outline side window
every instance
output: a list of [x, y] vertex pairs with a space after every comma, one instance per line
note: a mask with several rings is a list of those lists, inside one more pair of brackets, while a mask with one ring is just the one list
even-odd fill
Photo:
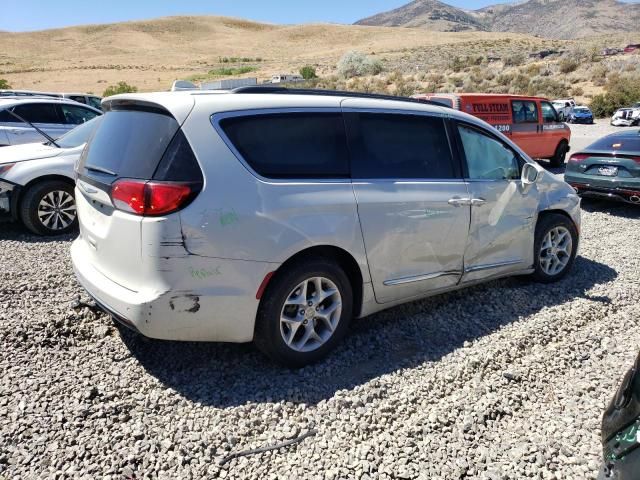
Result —
[[557, 113], [553, 105], [548, 102], [541, 102], [541, 106], [543, 119], [544, 123], [553, 123], [559, 121]]
[[64, 119], [64, 123], [68, 124], [77, 125], [81, 124], [98, 116], [98, 114], [91, 110], [78, 106], [62, 104], [60, 106]]
[[20, 121], [14, 117], [6, 110], [2, 110], [1, 112], [0, 110], [0, 123], [20, 123]]
[[512, 101], [512, 105], [513, 119], [514, 123], [538, 123], [538, 111], [537, 107], [536, 102], [532, 101]]
[[95, 108], [99, 109], [103, 108], [101, 106], [101, 99], [97, 97], [88, 97], [88, 99], [89, 105]]
[[83, 96], [70, 96], [69, 99], [70, 99], [77, 102], [85, 104], [87, 103], [85, 97]]
[[518, 179], [520, 175], [519, 168], [518, 157], [516, 153], [504, 144], [496, 139], [474, 128], [463, 125], [458, 125], [458, 127], [467, 163], [470, 179], [489, 180], [501, 180]]
[[393, 179], [451, 179], [457, 177], [454, 169], [451, 151], [443, 118], [419, 115], [372, 113], [347, 113], [346, 117], [349, 134], [353, 178], [366, 179], [388, 178]]
[[25, 104], [16, 106], [13, 110], [19, 116], [32, 123], [56, 124], [62, 122], [58, 116], [57, 105], [44, 103], [34, 103], [32, 104]]
[[270, 178], [349, 178], [348, 153], [343, 119], [341, 113], [323, 113], [303, 112], [297, 113], [269, 114], [226, 118], [220, 122], [221, 128], [244, 159], [258, 174]]

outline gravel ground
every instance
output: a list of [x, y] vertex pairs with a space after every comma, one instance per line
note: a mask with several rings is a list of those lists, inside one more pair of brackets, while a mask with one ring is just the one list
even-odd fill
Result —
[[[515, 278], [399, 307], [357, 322], [343, 346], [324, 363], [293, 372], [272, 365], [249, 345], [189, 344], [145, 340], [115, 327], [107, 316], [85, 307], [73, 309], [69, 303], [78, 296], [87, 299], [73, 277], [68, 254], [70, 239], [44, 240], [28, 235], [20, 227], [0, 224], [0, 479], [48, 478], [127, 479], [135, 478], [378, 479], [406, 478], [479, 479], [593, 479], [600, 464], [599, 421], [624, 371], [631, 366], [640, 344], [640, 254], [640, 207], [585, 201], [583, 241], [574, 274], [557, 285], [544, 286]], [[230, 453], [285, 441], [312, 430], [318, 433], [291, 447], [219, 463]]]

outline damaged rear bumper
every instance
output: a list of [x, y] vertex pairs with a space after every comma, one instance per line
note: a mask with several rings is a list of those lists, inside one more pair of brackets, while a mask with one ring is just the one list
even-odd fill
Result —
[[170, 258], [145, 258], [148, 264], [158, 262], [156, 272], [135, 291], [120, 285], [95, 268], [88, 259], [88, 243], [80, 237], [72, 245], [71, 254], [74, 271], [79, 282], [100, 307], [117, 321], [149, 338], [179, 341], [201, 341], [243, 343], [253, 341], [255, 321], [259, 302], [256, 298], [256, 292], [266, 275], [277, 268], [275, 264], [219, 259], [193, 256]]

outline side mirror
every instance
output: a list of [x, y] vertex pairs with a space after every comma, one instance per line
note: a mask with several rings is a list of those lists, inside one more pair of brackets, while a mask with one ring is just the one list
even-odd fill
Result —
[[531, 185], [537, 182], [540, 176], [540, 172], [538, 170], [534, 165], [527, 163], [526, 162], [522, 169], [522, 174], [521, 178], [523, 185]]

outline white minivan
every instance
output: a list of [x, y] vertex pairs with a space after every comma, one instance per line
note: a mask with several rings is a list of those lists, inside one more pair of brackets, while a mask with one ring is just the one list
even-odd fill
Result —
[[484, 121], [453, 109], [405, 99], [339, 92], [250, 86], [225, 93], [184, 92], [119, 95], [104, 100], [105, 114], [78, 163], [76, 197], [81, 236], [72, 245], [72, 262], [79, 281], [100, 306], [125, 325], [151, 338], [187, 341], [254, 342], [272, 358], [292, 368], [317, 361], [338, 345], [353, 317], [363, 317], [398, 304], [512, 275], [531, 275], [540, 282], [558, 281], [571, 271], [579, 244], [580, 200], [571, 187], [535, 163], [514, 144]]

